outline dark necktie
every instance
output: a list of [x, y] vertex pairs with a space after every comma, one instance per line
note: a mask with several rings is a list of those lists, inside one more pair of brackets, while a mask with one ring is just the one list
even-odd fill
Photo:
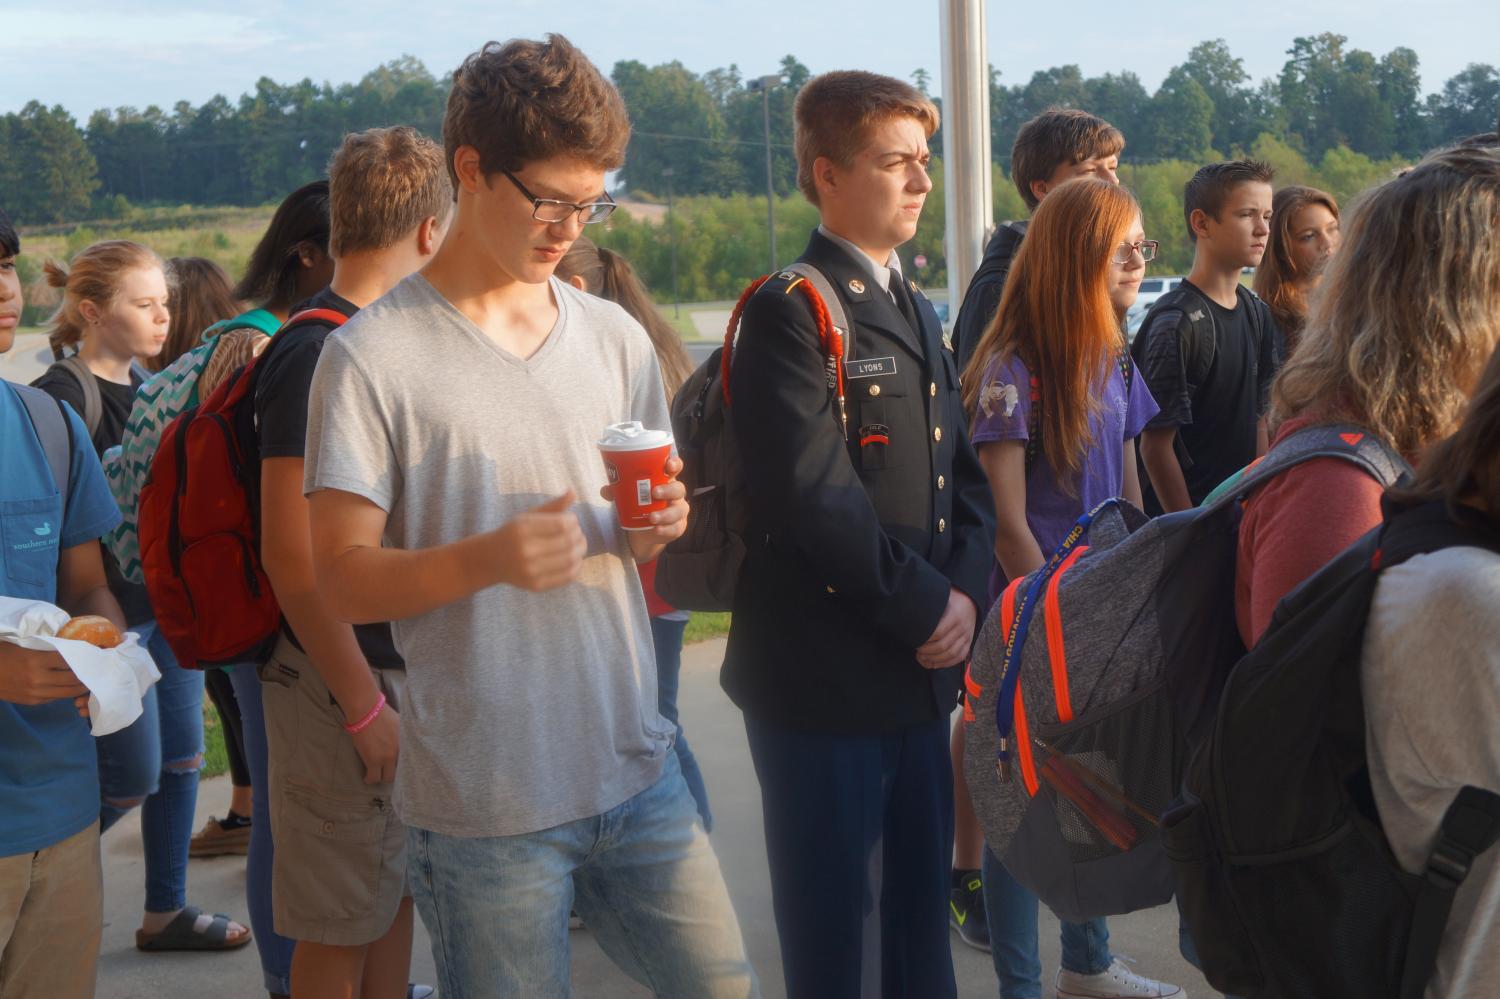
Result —
[[889, 267], [889, 283], [888, 287], [896, 306], [906, 321], [913, 333], [920, 338], [922, 327], [916, 313], [915, 305], [910, 296], [905, 280], [897, 270]]

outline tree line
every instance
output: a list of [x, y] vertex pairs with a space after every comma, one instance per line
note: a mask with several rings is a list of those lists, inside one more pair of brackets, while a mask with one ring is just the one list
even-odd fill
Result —
[[[344, 133], [381, 124], [404, 123], [437, 136], [449, 82], [409, 56], [381, 65], [354, 84], [278, 83], [265, 77], [235, 102], [221, 95], [195, 106], [100, 109], [80, 125], [66, 110], [36, 101], [0, 117], [0, 189], [9, 212], [28, 224], [120, 215], [127, 203], [261, 205], [318, 176]], [[1474, 63], [1424, 97], [1416, 52], [1398, 47], [1381, 56], [1348, 45], [1345, 36], [1328, 33], [1293, 40], [1280, 75], [1256, 82], [1222, 39], [1197, 44], [1152, 94], [1130, 70], [1086, 78], [1074, 64], [1036, 72], [1028, 82], [1005, 85], [998, 70], [991, 73], [991, 128], [995, 162], [1005, 169], [1016, 131], [1026, 119], [1051, 106], [1084, 107], [1116, 123], [1127, 135], [1126, 162], [1200, 161], [1249, 149], [1266, 134], [1315, 163], [1331, 150], [1346, 149], [1374, 160], [1413, 157], [1454, 137], [1493, 128], [1500, 99], [1500, 74], [1493, 65]], [[780, 196], [795, 192], [791, 110], [797, 91], [811, 73], [790, 54], [773, 69], [781, 82], [764, 94], [751, 90], [737, 65], [695, 74], [677, 61], [650, 67], [633, 59], [616, 63], [611, 75], [628, 105], [635, 128], [621, 182], [633, 193], [658, 196], [755, 194], [765, 191], [766, 112], [769, 116], [773, 187]], [[931, 75], [918, 69], [912, 79], [925, 90]]]

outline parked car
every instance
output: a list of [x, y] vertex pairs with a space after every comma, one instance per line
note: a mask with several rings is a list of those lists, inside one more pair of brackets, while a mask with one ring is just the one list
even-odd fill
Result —
[[1146, 315], [1150, 308], [1162, 295], [1176, 288], [1185, 278], [1180, 276], [1145, 277], [1140, 284], [1136, 301], [1126, 313], [1126, 326], [1127, 338], [1132, 341], [1143, 323]]

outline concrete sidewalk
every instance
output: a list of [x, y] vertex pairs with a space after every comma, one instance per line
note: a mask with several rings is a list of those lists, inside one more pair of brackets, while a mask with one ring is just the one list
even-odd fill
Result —
[[[687, 737], [705, 774], [716, 822], [713, 838], [766, 999], [785, 997], [771, 905], [758, 792], [740, 715], [718, 687], [717, 675], [725, 643], [716, 640], [685, 649], [680, 704]], [[103, 999], [162, 999], [210, 997], [217, 999], [264, 999], [255, 945], [228, 954], [144, 954], [134, 950], [134, 931], [139, 925], [143, 877], [138, 822], [127, 819], [104, 837], [105, 925], [97, 996]], [[1195, 999], [1215, 995], [1201, 976], [1178, 956], [1176, 908], [1168, 907], [1110, 920], [1112, 949], [1135, 960], [1138, 972], [1179, 983]], [[191, 861], [188, 900], [210, 912], [223, 912], [246, 922], [243, 857]], [[571, 933], [574, 993], [579, 999], [648, 997], [651, 993], [616, 970], [586, 931]], [[961, 997], [993, 999], [998, 991], [989, 955], [963, 946], [954, 935], [953, 955]], [[1041, 933], [1045, 996], [1049, 996], [1058, 958], [1057, 921], [1044, 911]], [[226, 777], [204, 782], [199, 799], [199, 825], [210, 813], [223, 814], [230, 794]], [[434, 982], [430, 944], [419, 922], [412, 964], [415, 981]]]

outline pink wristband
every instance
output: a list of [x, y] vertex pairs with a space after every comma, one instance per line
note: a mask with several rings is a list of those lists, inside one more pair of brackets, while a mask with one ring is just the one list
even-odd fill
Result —
[[368, 713], [360, 720], [353, 724], [346, 724], [342, 727], [347, 734], [358, 734], [370, 726], [386, 706], [387, 700], [384, 694], [380, 693], [375, 703]]

